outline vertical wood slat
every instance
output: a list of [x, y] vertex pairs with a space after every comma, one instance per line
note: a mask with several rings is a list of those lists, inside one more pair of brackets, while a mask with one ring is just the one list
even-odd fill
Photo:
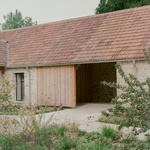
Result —
[[56, 66], [54, 67], [41, 67], [37, 68], [37, 103], [40, 104], [45, 105], [58, 106], [75, 107], [76, 105], [76, 73], [75, 66], [62, 66], [56, 67]]
[[4, 73], [4, 67], [0, 67], [0, 72]]
[[90, 65], [81, 65], [78, 69], [76, 75], [77, 73], [77, 86], [76, 84], [77, 88], [77, 102], [88, 102], [92, 101], [93, 92], [91, 91], [93, 90], [92, 83], [92, 65], [88, 64]]
[[4, 71], [4, 67], [0, 67], [0, 71]]

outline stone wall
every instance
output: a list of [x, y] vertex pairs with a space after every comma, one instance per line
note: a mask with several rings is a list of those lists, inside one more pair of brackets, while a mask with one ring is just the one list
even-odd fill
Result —
[[104, 81], [111, 82], [116, 82], [116, 74], [115, 63], [102, 63], [98, 64], [93, 64], [93, 101], [96, 102], [111, 102], [111, 101], [116, 95], [116, 90], [117, 89], [113, 88], [106, 86], [105, 86], [100, 83]]
[[[146, 61], [135, 61], [136, 71], [135, 73], [135, 69], [132, 61], [127, 61], [129, 62], [119, 62], [117, 63], [121, 65], [123, 69], [126, 74], [130, 74], [129, 73], [137, 76], [137, 78], [141, 81], [146, 81], [144, 80], [148, 77], [150, 77], [150, 64]], [[123, 79], [119, 74], [117, 70], [117, 83], [122, 84], [124, 85], [125, 83]], [[120, 90], [117, 90], [117, 94], [121, 93], [120, 92]]]
[[[105, 80], [110, 82], [115, 81], [115, 69], [113, 69], [114, 65], [113, 63], [109, 63], [105, 64], [99, 64], [91, 65], [91, 73], [92, 71], [91, 79], [90, 79], [92, 84], [91, 85], [91, 89], [93, 97], [93, 101], [97, 102], [99, 98], [103, 100], [99, 102], [104, 102], [111, 101], [107, 98], [101, 97], [104, 95], [111, 95], [114, 97], [115, 93], [115, 89], [111, 89], [111, 92], [109, 88], [105, 89], [101, 84], [100, 86], [100, 81], [101, 81]], [[21, 68], [17, 69], [6, 69], [6, 71], [5, 73], [15, 86], [16, 82], [16, 78], [15, 74], [18, 73], [24, 73], [25, 83], [25, 99], [22, 103], [29, 104], [29, 74], [26, 68]], [[136, 69], [136, 73], [137, 77], [140, 81], [144, 81], [149, 75], [150, 78], [150, 65], [148, 62], [144, 61], [135, 61]], [[35, 68], [30, 68], [31, 78], [31, 104], [36, 104], [37, 100], [37, 69]], [[135, 74], [135, 69], [132, 61], [127, 61], [129, 62], [118, 62], [122, 67], [126, 74], [132, 73], [130, 74]], [[125, 84], [123, 78], [117, 73], [117, 82], [120, 84]], [[16, 91], [15, 87], [13, 91], [12, 89], [12, 97], [14, 102], [20, 103], [16, 101]], [[85, 73], [89, 75], [89, 71]], [[117, 91], [118, 95], [120, 91]], [[103, 92], [108, 92], [109, 94], [108, 94]], [[112, 91], [114, 94], [110, 94]], [[86, 83], [88, 82], [83, 82]], [[97, 88], [94, 87], [96, 86]]]
[[[6, 73], [6, 75], [15, 86], [16, 84], [16, 75], [14, 74], [19, 73], [24, 73], [24, 77], [25, 91], [25, 100], [20, 102], [16, 101], [16, 89], [15, 87], [12, 91], [12, 100], [17, 103], [21, 103], [30, 104], [29, 97], [29, 74], [27, 70], [25, 69], [27, 68], [21, 68], [17, 69], [6, 69], [5, 75]], [[31, 103], [32, 105], [36, 103], [37, 95], [37, 90], [36, 75], [36, 68], [30, 68], [29, 71], [30, 69], [31, 77]]]

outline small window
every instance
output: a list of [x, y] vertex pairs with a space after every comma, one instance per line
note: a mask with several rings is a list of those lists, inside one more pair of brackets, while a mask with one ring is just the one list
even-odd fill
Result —
[[17, 73], [16, 76], [16, 100], [19, 101], [23, 101], [24, 99], [24, 73]]

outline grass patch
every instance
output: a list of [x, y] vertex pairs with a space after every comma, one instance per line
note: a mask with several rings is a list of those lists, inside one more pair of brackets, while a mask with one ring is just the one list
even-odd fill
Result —
[[[107, 111], [103, 111], [98, 120], [98, 122], [100, 122], [112, 124], [116, 124], [122, 127], [122, 125], [123, 127], [122, 122], [125, 122], [126, 121], [125, 116], [125, 114], [123, 114], [120, 116], [116, 116], [112, 114], [112, 113]], [[143, 128], [145, 127], [141, 124], [136, 123], [138, 124], [133, 124], [134, 127]], [[150, 120], [148, 123], [150, 129]]]
[[111, 127], [107, 126], [103, 126], [101, 129], [101, 135], [105, 137], [110, 139], [115, 140], [121, 137], [121, 132]]
[[18, 115], [24, 113], [32, 112], [34, 114], [40, 114], [52, 112], [62, 109], [62, 108], [57, 107], [41, 106], [40, 105], [36, 106], [28, 106], [16, 104], [9, 103], [5, 105], [2, 105], [0, 111], [0, 115]]
[[110, 116], [101, 115], [98, 120], [100, 122], [106, 123], [115, 124], [119, 123], [122, 119], [121, 117], [119, 118], [120, 117]]
[[22, 119], [20, 126], [22, 127], [22, 132], [17, 132], [16, 134], [15, 130], [13, 133], [5, 132], [0, 134], [0, 148], [3, 150], [29, 150], [27, 149], [34, 150], [123, 150], [121, 149], [127, 150], [131, 149], [131, 147], [136, 150], [138, 147], [138, 150], [146, 150], [150, 148], [150, 138], [145, 139], [147, 140], [141, 141], [139, 140], [134, 137], [122, 137], [122, 135], [116, 130], [110, 127], [108, 127], [104, 126], [99, 132], [94, 132], [88, 133], [88, 132], [75, 129], [72, 129], [72, 126], [67, 126], [63, 124], [62, 125], [52, 124], [51, 123], [51, 117], [48, 121], [43, 121], [43, 117], [42, 115], [38, 118], [32, 116], [28, 116], [27, 118]]

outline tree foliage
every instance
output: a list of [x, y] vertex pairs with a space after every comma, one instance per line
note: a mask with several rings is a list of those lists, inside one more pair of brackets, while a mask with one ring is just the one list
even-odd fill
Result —
[[100, 0], [100, 2], [97, 8], [96, 7], [96, 12], [94, 13], [98, 14], [108, 12], [117, 11], [115, 10], [120, 10], [124, 9], [137, 7], [141, 6], [148, 5], [150, 4], [150, 0]]
[[30, 26], [36, 25], [37, 24], [36, 20], [34, 23], [31, 17], [25, 17], [24, 19], [20, 11], [16, 10], [15, 13], [11, 12], [6, 15], [4, 15], [5, 24], [4, 22], [1, 27], [3, 29], [1, 30], [5, 30], [19, 28]]
[[10, 103], [11, 99], [12, 101], [11, 92], [14, 87], [14, 85], [8, 80], [6, 76], [2, 76], [1, 78], [0, 76], [0, 104], [6, 103], [4, 104], [9, 103]]

